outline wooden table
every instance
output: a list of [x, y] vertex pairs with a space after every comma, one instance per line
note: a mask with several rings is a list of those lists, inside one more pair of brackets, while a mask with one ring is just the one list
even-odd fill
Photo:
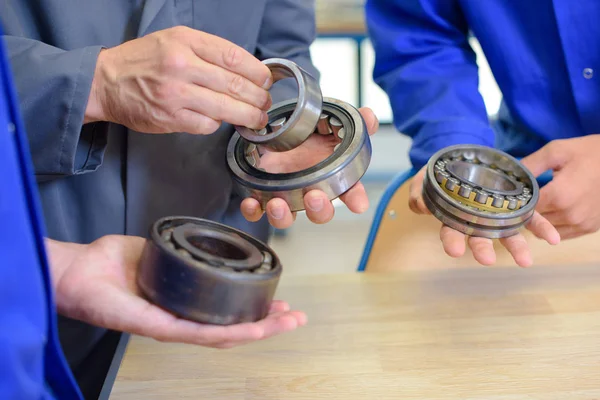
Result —
[[600, 266], [565, 267], [536, 267], [529, 269], [480, 267], [472, 269], [412, 271], [381, 274], [375, 273], [296, 277], [281, 282], [279, 296], [308, 313], [310, 324], [292, 333], [231, 350], [214, 350], [186, 345], [165, 344], [137, 337], [130, 341], [111, 396], [115, 400], [142, 399], [305, 399], [309, 400], [454, 399], [516, 400], [521, 399], [600, 399]]

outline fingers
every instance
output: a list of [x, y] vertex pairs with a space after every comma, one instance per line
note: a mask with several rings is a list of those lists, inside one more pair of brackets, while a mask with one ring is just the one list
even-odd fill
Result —
[[561, 240], [573, 239], [593, 232], [589, 230], [583, 229], [579, 226], [567, 225], [555, 227], [560, 235]]
[[561, 168], [567, 159], [567, 153], [561, 150], [561, 140], [556, 140], [546, 145], [539, 150], [522, 159], [521, 161], [524, 166], [529, 169], [534, 176], [538, 176], [550, 169], [556, 170]]
[[333, 205], [324, 192], [317, 190], [313, 190], [304, 195], [304, 203], [307, 217], [314, 223], [319, 224], [323, 224], [328, 222], [334, 217], [335, 210]]
[[531, 266], [533, 262], [530, 250], [526, 239], [521, 233], [507, 238], [500, 239], [500, 241], [504, 247], [508, 250], [517, 264], [522, 267], [527, 267]]
[[180, 109], [174, 115], [177, 122], [177, 131], [186, 132], [192, 134], [206, 135], [215, 132], [220, 127], [221, 123], [211, 118], [188, 109]]
[[536, 210], [541, 214], [568, 209], [573, 205], [574, 200], [564, 188], [561, 177], [557, 177], [554, 179], [540, 190], [540, 194]]
[[358, 182], [344, 194], [340, 196], [340, 200], [345, 203], [349, 210], [355, 213], [359, 214], [363, 213], [368, 209], [369, 205], [369, 201], [364, 185], [360, 182]]
[[293, 224], [295, 218], [290, 209], [287, 203], [283, 199], [279, 198], [274, 198], [267, 203], [266, 212], [269, 222], [272, 226], [278, 229], [285, 229], [289, 227]]
[[496, 255], [494, 249], [492, 240], [486, 238], [478, 237], [469, 237], [468, 240], [469, 247], [471, 248], [473, 255], [477, 262], [483, 265], [488, 266], [493, 265], [496, 261]]
[[253, 129], [260, 129], [266, 125], [268, 121], [268, 116], [266, 111], [260, 109], [221, 93], [218, 93], [204, 87], [193, 85], [187, 85], [182, 95], [184, 107], [218, 121], [225, 121], [231, 124], [246, 126]]
[[260, 220], [264, 214], [259, 202], [253, 198], [247, 198], [242, 201], [240, 207], [241, 211], [245, 219], [251, 222], [256, 222]]
[[465, 235], [449, 227], [450, 226], [442, 225], [440, 232], [440, 238], [445, 252], [451, 257], [455, 258], [462, 257], [466, 250]]
[[547, 219], [542, 216], [539, 212], [535, 211], [531, 219], [526, 226], [528, 230], [532, 232], [536, 237], [545, 241], [552, 245], [556, 245], [560, 243], [561, 236], [557, 230]]
[[191, 77], [196, 84], [226, 95], [255, 107], [261, 110], [268, 110], [272, 104], [272, 100], [268, 91], [262, 88], [243, 76], [206, 62], [199, 60], [195, 63], [195, 68], [189, 69], [193, 75]]
[[371, 109], [367, 107], [363, 107], [359, 109], [359, 111], [365, 121], [369, 135], [372, 135], [376, 133], [379, 127], [379, 122], [377, 118]]
[[194, 31], [195, 33], [189, 42], [195, 54], [200, 58], [210, 63], [230, 71], [247, 79], [259, 87], [267, 90], [272, 86], [273, 80], [270, 69], [250, 53], [244, 49], [222, 38], [202, 32]]
[[290, 310], [290, 307], [288, 303], [283, 301], [278, 300], [274, 300], [270, 305], [269, 314], [276, 313], [286, 312]]
[[424, 166], [412, 179], [409, 188], [409, 208], [414, 212], [418, 214], [430, 214], [423, 200], [422, 191], [423, 181], [426, 170]]

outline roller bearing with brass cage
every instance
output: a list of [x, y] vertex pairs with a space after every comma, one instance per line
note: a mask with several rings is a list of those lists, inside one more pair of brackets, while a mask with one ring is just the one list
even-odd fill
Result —
[[534, 176], [515, 158], [501, 151], [489, 147], [474, 145], [457, 145], [442, 149], [431, 157], [426, 168], [423, 186], [423, 199], [428, 209], [443, 223], [470, 236], [476, 236], [490, 238], [501, 238], [515, 235], [532, 217], [539, 197], [539, 186]]

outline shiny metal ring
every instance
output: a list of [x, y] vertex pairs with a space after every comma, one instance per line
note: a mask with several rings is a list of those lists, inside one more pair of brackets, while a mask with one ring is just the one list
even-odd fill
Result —
[[318, 81], [294, 62], [283, 59], [268, 59], [262, 62], [272, 71], [274, 83], [285, 78], [294, 78], [298, 87], [298, 96], [296, 100], [296, 106], [292, 114], [284, 124], [272, 125], [273, 119], [269, 120], [270, 124], [265, 128], [257, 131], [243, 126], [235, 126], [236, 130], [243, 138], [252, 143], [264, 146], [273, 151], [287, 151], [297, 147], [305, 141], [314, 130], [319, 120], [321, 113], [323, 99]]
[[442, 149], [432, 156], [427, 164], [423, 187], [423, 198], [427, 207], [435, 217], [445, 224], [467, 235], [491, 238], [501, 238], [515, 235], [532, 217], [539, 197], [539, 186], [534, 176], [515, 158], [501, 151], [487, 147], [475, 145], [457, 145]]
[[[364, 120], [358, 110], [343, 101], [330, 98], [324, 98], [319, 126], [313, 128], [310, 133], [331, 135], [338, 143], [329, 157], [314, 166], [297, 172], [287, 173], [270, 173], [261, 168], [260, 161], [261, 156], [259, 147], [242, 139], [238, 133], [234, 134], [229, 143], [227, 153], [227, 161], [240, 196], [256, 198], [264, 210], [268, 201], [274, 198], [283, 198], [294, 212], [305, 210], [303, 198], [307, 192], [317, 189], [325, 192], [330, 200], [337, 198], [348, 190], [360, 180], [365, 173], [371, 160], [371, 143]], [[272, 121], [286, 120], [292, 116], [296, 106], [296, 101], [287, 101], [275, 105], [269, 113]]]
[[182, 318], [202, 323], [225, 325], [257, 321], [267, 316], [282, 270], [281, 264], [275, 252], [262, 242], [243, 232], [219, 223], [191, 217], [165, 217], [155, 222], [151, 227], [139, 266], [137, 284], [144, 295], [154, 304]]

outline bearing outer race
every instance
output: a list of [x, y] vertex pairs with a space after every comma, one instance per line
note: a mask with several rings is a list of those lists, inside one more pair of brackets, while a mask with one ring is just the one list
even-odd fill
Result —
[[[277, 131], [260, 136], [255, 130], [241, 126], [235, 126], [237, 132], [246, 140], [257, 145], [262, 145], [273, 151], [286, 151], [296, 148], [306, 140], [315, 129], [322, 111], [323, 99], [318, 81], [294, 62], [283, 59], [268, 59], [263, 62], [272, 72], [274, 83], [286, 78], [295, 78], [298, 88], [298, 97], [294, 100], [297, 104], [293, 113], [286, 123]], [[272, 111], [276, 106], [271, 107]]]
[[[197, 322], [220, 325], [228, 325], [246, 322], [253, 322], [266, 318], [283, 268], [276, 253], [265, 244], [250, 235], [222, 224], [198, 218], [173, 216], [162, 218], [155, 222], [150, 229], [140, 261], [137, 279], [138, 287], [150, 302], [179, 317]], [[196, 224], [198, 228], [209, 231], [218, 230], [248, 242], [257, 247], [261, 253], [266, 252], [270, 254], [272, 259], [272, 267], [270, 271], [260, 274], [245, 272], [236, 272], [213, 266], [181, 255], [174, 249], [169, 247], [161, 236], [161, 232], [172, 225], [177, 226], [186, 223]]]
[[[302, 171], [284, 174], [272, 174], [248, 167], [244, 168], [245, 161], [241, 140], [239, 135], [234, 134], [228, 145], [227, 160], [239, 193], [244, 197], [252, 197], [258, 200], [264, 209], [268, 201], [274, 198], [283, 198], [290, 207], [291, 211], [301, 211], [305, 209], [303, 198], [307, 192], [315, 189], [323, 190], [331, 201], [344, 193], [360, 180], [365, 173], [370, 162], [372, 150], [370, 140], [365, 123], [360, 114], [355, 108], [344, 102], [333, 98], [324, 98], [323, 110], [331, 113], [343, 122], [346, 134], [338, 150], [329, 157], [317, 165]], [[291, 105], [295, 102], [291, 100], [276, 105], [272, 110], [275, 115], [282, 109]]]
[[[512, 236], [518, 233], [519, 229], [532, 218], [539, 198], [539, 186], [534, 176], [517, 160], [513, 157], [496, 149], [478, 145], [454, 145], [440, 150], [432, 156], [427, 164], [422, 193], [425, 204], [431, 213], [443, 223], [457, 230], [470, 236], [476, 236], [494, 239]], [[491, 214], [472, 209], [452, 199], [439, 185], [435, 179], [434, 170], [435, 162], [456, 150], [466, 151], [471, 150], [479, 150], [494, 153], [507, 159], [514, 165], [519, 166], [531, 184], [532, 197], [526, 205], [518, 210], [506, 213]]]

